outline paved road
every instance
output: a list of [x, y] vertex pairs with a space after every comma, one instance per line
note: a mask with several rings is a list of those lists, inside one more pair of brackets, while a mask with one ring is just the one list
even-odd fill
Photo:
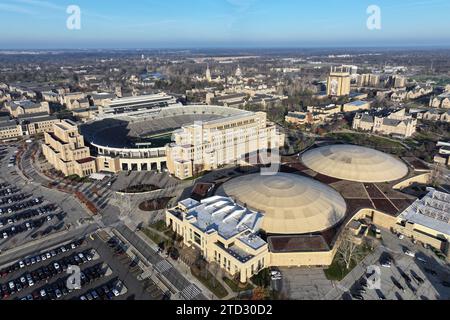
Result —
[[47, 250], [60, 245], [62, 243], [72, 241], [76, 239], [84, 237], [98, 230], [98, 226], [94, 224], [89, 224], [69, 231], [65, 231], [60, 234], [55, 235], [54, 237], [50, 236], [27, 244], [17, 249], [19, 250], [10, 250], [0, 255], [0, 265], [5, 265], [11, 263], [28, 256], [33, 254], [37, 252], [47, 251]]
[[146, 259], [150, 263], [152, 264], [157, 272], [162, 275], [180, 292], [181, 292], [185, 299], [190, 300], [206, 300], [206, 298], [196, 286], [189, 281], [176, 269], [156, 252], [142, 239], [138, 235], [125, 225], [117, 225], [115, 229], [125, 238], [130, 242], [132, 246], [138, 250]]

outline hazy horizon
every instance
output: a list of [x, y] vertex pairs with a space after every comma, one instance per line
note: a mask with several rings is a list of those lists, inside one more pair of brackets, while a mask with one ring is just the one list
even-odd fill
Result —
[[[124, 1], [103, 1], [79, 0], [75, 2], [64, 0], [59, 1], [23, 0], [0, 0], [0, 34], [1, 40], [0, 49], [74, 49], [78, 48], [93, 49], [101, 48], [105, 49], [120, 48], [126, 49], [143, 48], [153, 49], [162, 48], [174, 49], [199, 48], [316, 47], [426, 47], [433, 46], [450, 47], [450, 22], [446, 14], [450, 11], [450, 0], [415, 0], [406, 2], [399, 0], [349, 0], [345, 2], [326, 0], [320, 2], [281, 0], [195, 0], [191, 1], [173, 0], [166, 1], [144, 0], [131, 4]], [[70, 5], [76, 5], [81, 10], [80, 29], [68, 29], [67, 21], [71, 14], [66, 11]], [[374, 4], [380, 9], [380, 28], [375, 30], [367, 28], [367, 21], [371, 15], [367, 9]]]

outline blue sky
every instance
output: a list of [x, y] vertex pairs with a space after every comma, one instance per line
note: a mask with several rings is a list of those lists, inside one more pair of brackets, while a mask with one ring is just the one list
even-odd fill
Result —
[[[258, 0], [63, 0], [0, 0], [0, 48], [133, 48], [248, 47], [387, 46], [450, 46], [450, 0]], [[370, 31], [366, 26], [368, 5], [377, 5], [381, 8], [382, 30]], [[81, 30], [67, 30], [66, 25], [67, 16], [66, 7], [72, 4], [78, 5], [81, 10]]]

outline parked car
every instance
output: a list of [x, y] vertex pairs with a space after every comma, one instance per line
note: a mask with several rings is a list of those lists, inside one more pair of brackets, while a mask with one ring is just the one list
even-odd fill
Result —
[[415, 257], [415, 253], [411, 251], [408, 249], [406, 249], [404, 253], [409, 256], [411, 257]]

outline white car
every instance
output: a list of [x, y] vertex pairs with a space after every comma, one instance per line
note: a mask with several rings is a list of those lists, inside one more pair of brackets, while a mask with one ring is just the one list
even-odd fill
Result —
[[391, 268], [392, 264], [390, 261], [385, 261], [387, 262], [383, 262], [381, 265], [386, 268]]
[[26, 267], [25, 266], [24, 262], [22, 261], [19, 262], [19, 267], [22, 268]]
[[41, 297], [45, 297], [46, 296], [46, 292], [43, 288], [40, 292]]
[[3, 239], [7, 239], [8, 237], [8, 235], [5, 231], [3, 234]]
[[114, 287], [112, 291], [114, 295], [115, 297], [116, 295], [116, 297], [120, 295], [120, 292], [115, 288]]
[[64, 245], [63, 247], [62, 245], [61, 250], [63, 253], [67, 251], [67, 250]]
[[280, 275], [276, 275], [278, 276], [273, 276], [270, 278], [274, 281], [282, 280], [282, 276]]
[[398, 237], [401, 241], [402, 240], [404, 239], [404, 235], [403, 234], [399, 234]]
[[57, 270], [61, 269], [60, 268], [59, 264], [55, 262], [54, 264], [54, 268]]
[[47, 259], [50, 259], [51, 257], [51, 255], [48, 251], [46, 254]]
[[421, 257], [416, 258], [423, 263], [426, 263], [427, 261], [427, 260]]
[[406, 249], [405, 254], [411, 257], [415, 257], [415, 253], [409, 250], [407, 250]]

